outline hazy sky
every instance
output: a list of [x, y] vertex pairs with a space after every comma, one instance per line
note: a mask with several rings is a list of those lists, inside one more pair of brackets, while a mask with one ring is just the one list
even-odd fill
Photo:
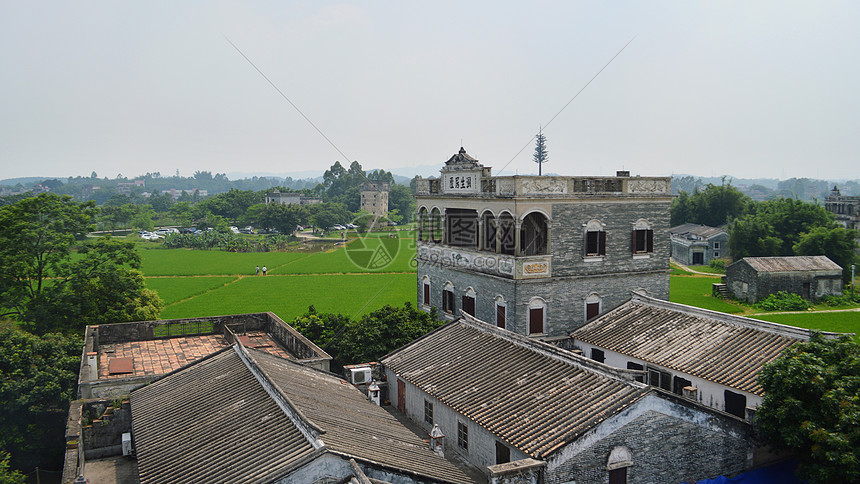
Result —
[[[0, 0], [0, 178], [27, 176], [133, 176], [149, 172], [189, 175], [195, 171], [283, 173], [326, 169], [336, 160], [357, 160], [367, 169], [441, 164], [462, 146], [497, 174], [535, 173], [532, 137], [543, 124], [550, 157], [543, 171], [569, 175], [609, 175], [622, 168], [641, 175], [692, 173], [702, 176], [860, 178], [860, 2], [798, 1], [688, 1], [426, 2], [392, 1], [356, 2], [107, 1], [59, 2]], [[229, 38], [342, 152], [335, 150], [224, 38]], [[635, 40], [547, 127], [547, 123], [635, 35]]]

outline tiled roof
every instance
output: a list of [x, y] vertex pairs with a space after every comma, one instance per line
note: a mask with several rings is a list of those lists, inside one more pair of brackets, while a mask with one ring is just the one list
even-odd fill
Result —
[[[126, 342], [120, 343], [104, 344], [99, 347], [98, 379], [125, 378], [132, 376], [152, 376], [163, 375], [229, 346], [222, 335], [212, 334]], [[289, 358], [289, 354], [268, 335], [261, 332], [250, 332], [246, 335], [239, 336], [247, 338], [246, 346], [257, 347], [282, 357]], [[132, 370], [120, 373], [111, 372], [112, 361], [121, 358], [132, 358]]]
[[[536, 458], [544, 458], [642, 397], [649, 391], [645, 386], [610, 376], [611, 371], [608, 367], [557, 348], [470, 318], [454, 321], [385, 357], [381, 363], [403, 379], [415, 385], [511, 445]], [[605, 373], [588, 367], [608, 369]]]
[[747, 262], [753, 269], [759, 272], [777, 272], [800, 271], [842, 271], [841, 267], [826, 256], [787, 256], [785, 257], [747, 257], [741, 260]]
[[[131, 393], [133, 429], [139, 464], [141, 483], [168, 482], [267, 482], [282, 476], [320, 453], [330, 452], [365, 463], [428, 478], [436, 482], [463, 484], [477, 482], [467, 472], [429, 450], [429, 445], [382, 408], [369, 402], [359, 390], [338, 377], [253, 349], [242, 350], [237, 346], [196, 363]], [[319, 432], [316, 451], [310, 439], [300, 431], [296, 420], [309, 432]], [[280, 405], [287, 405], [293, 413], [292, 420]], [[247, 352], [248, 364], [242, 360], [241, 351]], [[274, 392], [270, 396], [264, 385]]]
[[807, 330], [685, 306], [637, 295], [629, 301], [580, 328], [570, 335], [574, 339], [733, 388], [759, 395], [763, 392], [756, 380], [763, 364], [773, 361], [787, 347], [808, 337]]
[[476, 480], [452, 463], [432, 452], [423, 437], [415, 434], [384, 409], [369, 402], [362, 392], [338, 377], [256, 351], [249, 351], [249, 355], [278, 388], [301, 413], [304, 417], [325, 432], [320, 438], [329, 450], [354, 459], [425, 476], [445, 482], [458, 483], [472, 483]]
[[131, 393], [132, 426], [141, 483], [266, 482], [278, 477], [291, 465], [313, 454], [314, 448], [260, 384], [234, 350], [228, 350], [193, 365]]
[[725, 232], [725, 230], [720, 228], [697, 224], [688, 223], [670, 228], [670, 235], [683, 237], [688, 234], [700, 237], [706, 239]]

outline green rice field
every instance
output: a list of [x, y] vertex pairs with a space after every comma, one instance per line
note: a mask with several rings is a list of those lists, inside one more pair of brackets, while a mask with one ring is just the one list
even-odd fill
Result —
[[[237, 253], [213, 250], [166, 249], [154, 244], [138, 245], [142, 259], [142, 268], [148, 287], [158, 292], [165, 305], [160, 317], [167, 319], [267, 311], [273, 312], [283, 319], [289, 320], [306, 312], [310, 304], [321, 312], [335, 312], [354, 317], [377, 309], [385, 304], [401, 306], [408, 301], [414, 304], [416, 297], [414, 263], [415, 243], [404, 230], [397, 238], [389, 238], [388, 233], [376, 234], [366, 238], [351, 238], [348, 243], [326, 251], [296, 252]], [[257, 265], [267, 267], [268, 275], [256, 275]]]

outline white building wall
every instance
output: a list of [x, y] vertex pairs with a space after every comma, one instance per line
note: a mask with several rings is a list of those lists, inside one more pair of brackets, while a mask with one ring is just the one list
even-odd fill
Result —
[[[626, 369], [628, 362], [640, 364], [645, 368], [655, 368], [675, 376], [681, 377], [691, 381], [693, 386], [698, 389], [698, 402], [721, 411], [725, 411], [725, 390], [744, 395], [747, 402], [746, 406], [756, 408], [761, 402], [763, 397], [723, 385], [672, 369], [667, 368], [603, 348], [576, 340], [575, 343], [576, 347], [582, 350], [584, 356], [591, 358], [593, 348], [604, 350], [605, 359], [604, 363], [613, 367]], [[645, 378], [647, 384], [647, 374]]]
[[[438, 425], [445, 436], [445, 453], [456, 452], [464, 457], [475, 466], [486, 472], [486, 466], [495, 465], [496, 441], [502, 440], [476, 423], [438, 400], [411, 383], [406, 382], [406, 414], [412, 421], [417, 423], [426, 430], [428, 440], [431, 427], [424, 422], [424, 403], [425, 399], [434, 404], [434, 423]], [[389, 393], [392, 406], [398, 407], [397, 376], [391, 369], [385, 368], [386, 376], [389, 383]], [[467, 451], [459, 447], [457, 437], [458, 421], [467, 424], [469, 436], [469, 447]], [[514, 461], [531, 457], [517, 448], [505, 443], [510, 450], [510, 459]]]

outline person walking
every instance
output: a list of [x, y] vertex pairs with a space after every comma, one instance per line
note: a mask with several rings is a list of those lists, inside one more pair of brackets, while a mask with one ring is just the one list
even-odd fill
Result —
[[260, 267], [258, 264], [256, 267], [256, 275], [259, 275], [260, 271]]
[[263, 275], [266, 276], [267, 272], [267, 267], [264, 265], [262, 268]]

